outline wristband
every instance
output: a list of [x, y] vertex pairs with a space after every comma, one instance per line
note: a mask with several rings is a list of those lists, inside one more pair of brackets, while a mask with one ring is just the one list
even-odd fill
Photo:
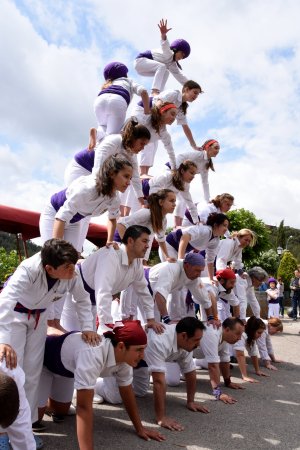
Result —
[[208, 317], [207, 315], [207, 321], [209, 321], [214, 320], [214, 316], [213, 315], [209, 315]]
[[164, 315], [166, 316], [162, 316], [162, 319], [165, 324], [167, 324], [171, 322], [170, 316], [168, 315]]
[[222, 395], [222, 392], [219, 386], [217, 386], [217, 387], [213, 389], [213, 395], [214, 395], [216, 400], [220, 400], [220, 396]]
[[227, 388], [231, 383], [231, 379], [229, 376], [228, 378], [224, 378], [224, 384]]

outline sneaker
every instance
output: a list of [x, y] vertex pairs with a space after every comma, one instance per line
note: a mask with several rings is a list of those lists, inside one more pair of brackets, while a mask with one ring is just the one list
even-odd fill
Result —
[[74, 405], [73, 406], [73, 402], [70, 406], [69, 410], [67, 414], [69, 416], [77, 415], [76, 414], [76, 409]]
[[34, 437], [36, 444], [36, 449], [38, 450], [43, 448], [44, 444], [43, 440], [38, 436], [36, 435], [34, 435]]
[[32, 430], [36, 432], [40, 432], [45, 431], [47, 427], [46, 427], [45, 423], [41, 420], [39, 420], [35, 422], [32, 425]]
[[235, 363], [236, 365], [237, 361], [237, 358], [235, 356], [231, 356], [230, 358], [230, 362], [233, 363]]
[[52, 415], [52, 419], [54, 423], [60, 423], [64, 422], [64, 415], [61, 415], [53, 413]]
[[104, 401], [103, 397], [97, 394], [94, 394], [93, 401], [94, 404], [102, 404]]
[[4, 435], [0, 435], [0, 450], [10, 450], [9, 439], [7, 434], [2, 434]]

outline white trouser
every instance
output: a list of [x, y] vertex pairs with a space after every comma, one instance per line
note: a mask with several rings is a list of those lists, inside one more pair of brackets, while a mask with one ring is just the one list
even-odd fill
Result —
[[260, 316], [260, 306], [255, 296], [249, 295], [251, 296], [247, 297], [247, 282], [241, 276], [237, 275], [236, 276], [236, 284], [234, 290], [234, 291], [240, 302], [240, 318], [243, 320], [247, 319], [246, 318], [247, 302], [248, 301], [253, 313], [253, 315], [259, 318]]
[[94, 104], [94, 109], [98, 124], [98, 130], [101, 131], [107, 135], [120, 133], [121, 130], [124, 124], [127, 110], [127, 104], [123, 97], [119, 95], [115, 94], [107, 93], [98, 96]]
[[154, 163], [154, 161], [158, 146], [158, 141], [154, 141], [156, 142], [151, 142], [145, 146], [143, 150], [139, 153], [139, 165], [142, 166], [152, 167]]
[[[72, 294], [68, 293], [67, 292], [66, 296], [61, 316], [61, 320], [60, 322], [63, 328], [64, 328], [68, 331], [74, 331], [76, 330], [81, 331], [81, 327], [76, 310], [75, 302]], [[95, 305], [91, 305], [91, 308], [93, 316], [93, 330], [96, 331], [96, 314], [97, 314]]]
[[[169, 257], [174, 258], [177, 260], [178, 258], [178, 252], [167, 242], [166, 241], [166, 246], [168, 254]], [[166, 260], [164, 256], [160, 247], [159, 246], [158, 252], [161, 262], [165, 262]]]
[[66, 168], [64, 174], [64, 183], [67, 188], [73, 181], [81, 176], [86, 176], [91, 175], [91, 172], [86, 169], [79, 164], [78, 165], [77, 161], [73, 158], [69, 163]]
[[268, 309], [268, 318], [274, 317], [279, 318], [279, 303], [277, 304], [270, 304], [269, 302]]
[[178, 386], [180, 383], [181, 372], [179, 364], [176, 362], [166, 362], [166, 371], [165, 375], [166, 383], [169, 386]]
[[159, 91], [163, 91], [165, 87], [169, 75], [169, 71], [164, 63], [163, 63], [143, 57], [141, 58], [137, 58], [134, 63], [134, 67], [138, 74], [144, 76], [150, 77], [154, 77], [152, 84], [152, 89], [158, 89]]
[[231, 317], [230, 309], [230, 305], [229, 303], [225, 303], [223, 300], [219, 299], [217, 301], [217, 305], [218, 317], [221, 322], [222, 322], [229, 317]]
[[[122, 403], [122, 401], [116, 379], [113, 375], [112, 377], [98, 378], [95, 389], [95, 393], [103, 397], [106, 402], [113, 404], [117, 404]], [[132, 387], [134, 392], [136, 396], [141, 397], [146, 395], [149, 388], [149, 376], [148, 367], [141, 367], [133, 370], [133, 380]]]
[[140, 299], [137, 294], [132, 284], [129, 287], [121, 292], [120, 301], [120, 310], [121, 318], [124, 319], [128, 318], [129, 316], [133, 316], [134, 319], [139, 319], [142, 325], [148, 322], [147, 321], [143, 306]]
[[13, 312], [14, 319], [11, 325], [12, 330], [11, 337], [11, 345], [17, 353], [18, 363], [25, 373], [25, 383], [24, 387], [26, 395], [31, 411], [31, 418], [33, 424], [38, 418], [37, 404], [38, 406], [38, 389], [39, 381], [43, 365], [44, 351], [47, 328], [47, 311], [41, 312], [37, 325], [36, 322], [36, 315], [31, 315], [29, 318], [27, 313], [21, 313], [14, 311]]
[[[65, 224], [64, 233], [64, 239], [72, 244], [78, 252], [81, 252], [82, 250], [83, 243], [87, 233], [89, 222], [89, 218], [86, 218], [74, 223]], [[53, 238], [53, 229], [55, 218], [56, 212], [50, 202], [45, 208], [40, 217], [39, 225], [41, 238], [42, 243], [49, 239]], [[88, 222], [84, 219], [88, 219]]]
[[38, 407], [41, 408], [45, 407], [47, 405], [48, 397], [55, 401], [63, 403], [68, 403], [72, 401], [73, 394], [74, 388], [74, 378], [70, 378], [55, 374], [47, 369], [44, 365], [43, 367], [38, 390], [39, 391], [38, 400]]
[[141, 205], [140, 204], [133, 188], [131, 184], [121, 196], [120, 194], [121, 204], [123, 206], [130, 207], [131, 209], [130, 213], [132, 214], [132, 213], [141, 209]]

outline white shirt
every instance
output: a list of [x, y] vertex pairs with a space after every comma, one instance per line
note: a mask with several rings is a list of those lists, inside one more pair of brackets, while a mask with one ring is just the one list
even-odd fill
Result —
[[81, 268], [84, 280], [90, 288], [95, 290], [98, 318], [102, 327], [106, 323], [113, 323], [113, 319], [111, 313], [112, 296], [126, 289], [132, 285], [143, 306], [147, 319], [154, 318], [154, 303], [148, 289], [146, 280], [144, 276], [144, 271], [141, 259], [136, 258], [129, 266], [128, 258], [125, 246], [122, 245], [119, 250], [104, 247], [93, 253], [85, 260], [81, 264]]
[[[106, 87], [115, 86], [119, 86], [127, 90], [130, 96], [130, 101], [131, 101], [134, 94], [139, 95], [139, 96], [145, 91], [146, 91], [145, 87], [135, 82], [133, 79], [125, 77], [120, 77], [114, 80], [113, 80], [111, 84]], [[101, 95], [98, 95], [95, 100], [94, 103], [94, 109], [97, 117], [97, 112], [96, 112]]]
[[241, 339], [233, 345], [233, 348], [236, 352], [236, 350], [245, 352], [245, 348], [247, 351], [249, 356], [257, 356], [258, 358], [258, 351], [257, 346], [255, 341], [254, 340], [250, 348], [248, 344], [247, 343], [247, 335], [244, 331], [241, 338]]
[[167, 220], [164, 216], [162, 230], [156, 233], [154, 233], [151, 221], [151, 214], [149, 209], [143, 208], [127, 216], [118, 219], [118, 223], [124, 225], [126, 229], [133, 225], [140, 225], [146, 227], [150, 230], [151, 234], [154, 234], [158, 242], [165, 242], [165, 237], [167, 225]]
[[199, 173], [201, 177], [204, 196], [204, 199], [208, 202], [210, 199], [210, 195], [208, 179], [208, 170], [206, 166], [208, 162], [207, 152], [204, 150], [199, 151], [193, 150], [177, 155], [176, 160], [177, 168], [184, 160], [191, 160], [196, 164], [197, 168], [197, 173]]
[[84, 288], [80, 277], [75, 275], [71, 280], [57, 280], [49, 291], [48, 288], [46, 272], [42, 265], [40, 253], [37, 254], [23, 261], [9, 280], [7, 285], [0, 294], [0, 343], [10, 344], [11, 324], [14, 319], [14, 309], [18, 301], [25, 307], [29, 309], [45, 309], [53, 302], [62, 298], [66, 292], [72, 293], [75, 299], [77, 312], [82, 330], [88, 331], [93, 331], [93, 316], [91, 310], [91, 305], [89, 296]]
[[155, 49], [151, 49], [151, 53], [154, 60], [165, 64], [168, 69], [172, 74], [177, 81], [182, 85], [188, 81], [187, 77], [183, 75], [174, 59], [174, 52], [170, 48], [170, 44], [167, 38], [166, 40], [160, 40], [161, 48]]
[[187, 119], [181, 108], [182, 102], [183, 104], [182, 93], [178, 90], [165, 90], [161, 92], [160, 92], [157, 96], [153, 97], [153, 103], [156, 104], [159, 100], [163, 102], [169, 102], [175, 104], [178, 109], [177, 118], [177, 124], [180, 125], [186, 125], [187, 123]]
[[196, 368], [193, 359], [193, 353], [177, 347], [177, 341], [176, 324], [166, 325], [164, 333], [159, 335], [155, 333], [152, 329], [148, 330], [147, 346], [145, 350], [145, 358], [150, 372], [157, 372], [166, 373], [166, 362], [176, 362], [179, 364], [182, 373], [188, 373], [194, 371]]
[[244, 265], [243, 266], [242, 259], [242, 249], [239, 241], [236, 237], [234, 238], [228, 238], [221, 240], [219, 245], [216, 262], [216, 270], [226, 269], [228, 262], [230, 261], [234, 262], [236, 270], [242, 269]]
[[64, 341], [61, 350], [61, 360], [65, 368], [74, 374], [74, 389], [94, 389], [98, 377], [106, 377], [115, 376], [118, 386], [129, 386], [132, 382], [132, 367], [125, 363], [117, 364], [115, 359], [114, 348], [109, 338], [102, 338], [102, 341], [96, 346], [91, 346], [83, 341], [81, 333], [75, 333], [68, 336]]
[[212, 326], [207, 326], [200, 341], [200, 346], [195, 352], [198, 358], [199, 353], [209, 363], [230, 362], [230, 357], [229, 344], [222, 339], [223, 328], [216, 329]]
[[179, 290], [185, 287], [190, 290], [194, 301], [199, 304], [202, 304], [205, 309], [211, 308], [211, 301], [205, 288], [202, 284], [200, 278], [193, 280], [191, 280], [186, 276], [183, 265], [183, 261], [176, 261], [175, 263], [163, 262], [151, 267], [149, 274], [149, 280], [153, 293], [153, 299], [157, 293], [161, 294], [167, 300], [168, 295], [175, 291]]
[[237, 306], [239, 305], [239, 301], [235, 294], [234, 293], [232, 289], [230, 293], [226, 293], [226, 291], [219, 281], [217, 285], [213, 285], [209, 283], [207, 278], [207, 283], [206, 281], [205, 283], [206, 279], [202, 278], [202, 280], [204, 283], [208, 291], [212, 292], [215, 297], [216, 297], [217, 301], [221, 302], [223, 301], [219, 299], [225, 299], [232, 306]]
[[171, 138], [171, 136], [168, 132], [165, 125], [162, 126], [159, 131], [159, 135], [156, 131], [152, 126], [151, 121], [151, 115], [146, 115], [142, 112], [140, 107], [136, 107], [135, 111], [134, 111], [133, 115], [137, 117], [138, 122], [146, 126], [150, 132], [151, 136], [149, 143], [154, 143], [161, 140], [168, 154], [170, 164], [172, 169], [176, 169], [176, 161], [175, 154]]
[[120, 199], [118, 193], [113, 194], [112, 197], [105, 195], [98, 195], [96, 188], [95, 179], [93, 175], [82, 176], [72, 182], [67, 189], [66, 194], [67, 199], [57, 212], [55, 218], [59, 219], [68, 224], [73, 217], [78, 213], [85, 217], [89, 216], [91, 217], [98, 216], [108, 211], [109, 219], [116, 219], [119, 215]]
[[192, 199], [189, 189], [190, 186], [189, 183], [184, 183], [184, 191], [179, 191], [173, 184], [172, 178], [173, 174], [169, 171], [168, 173], [156, 176], [155, 176], [149, 180], [150, 194], [158, 192], [161, 189], [168, 189], [172, 190], [175, 194], [179, 194], [183, 199], [187, 205], [188, 209], [189, 209], [194, 223], [198, 223], [198, 216], [196, 207]]
[[211, 226], [204, 225], [200, 223], [200, 224], [190, 226], [182, 229], [182, 236], [189, 235], [191, 239], [190, 238], [189, 244], [194, 248], [200, 251], [206, 250], [206, 257], [207, 263], [213, 263], [217, 254], [220, 241], [220, 237], [213, 237], [212, 230]]
[[15, 450], [36, 450], [36, 445], [32, 431], [31, 412], [25, 393], [24, 387], [25, 379], [25, 375], [22, 369], [18, 366], [14, 369], [7, 368], [5, 358], [0, 364], [0, 373], [4, 374], [13, 378], [17, 386], [19, 394], [19, 412], [15, 421], [8, 427], [4, 429], [0, 425], [0, 433], [7, 433], [12, 447]]
[[271, 361], [271, 359], [269, 355], [274, 355], [274, 352], [271, 340], [271, 337], [268, 331], [268, 322], [264, 321], [265, 325], [266, 323], [266, 328], [263, 332], [261, 336], [257, 339], [256, 343], [259, 351], [260, 357], [262, 360]]
[[143, 197], [143, 195], [139, 173], [138, 161], [137, 160], [137, 155], [131, 152], [130, 149], [125, 149], [122, 144], [122, 136], [119, 134], [115, 134], [107, 136], [101, 141], [97, 143], [95, 150], [95, 155], [94, 164], [92, 172], [94, 176], [98, 173], [99, 169], [103, 164], [108, 157], [116, 154], [120, 154], [124, 155], [133, 166], [133, 171], [132, 178], [131, 182], [136, 195], [138, 198]]

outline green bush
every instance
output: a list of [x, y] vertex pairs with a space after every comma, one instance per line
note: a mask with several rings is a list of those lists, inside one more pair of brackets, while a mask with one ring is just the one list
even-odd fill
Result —
[[294, 276], [294, 272], [297, 268], [297, 262], [296, 258], [292, 255], [292, 253], [288, 251], [284, 251], [279, 266], [277, 274], [277, 276], [281, 276], [285, 286], [285, 290], [289, 290], [290, 282], [291, 280]]

